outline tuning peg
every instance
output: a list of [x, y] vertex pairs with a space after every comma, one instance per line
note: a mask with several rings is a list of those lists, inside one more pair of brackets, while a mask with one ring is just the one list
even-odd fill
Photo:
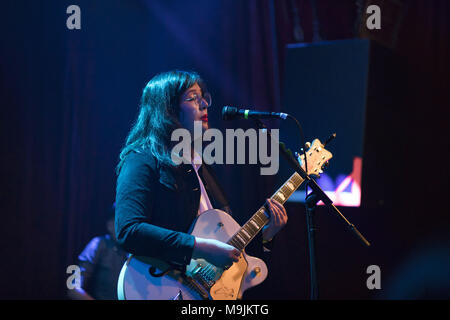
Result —
[[295, 157], [301, 166], [303, 164], [302, 162], [301, 155], [297, 152], [294, 153]]
[[308, 150], [311, 146], [311, 143], [310, 142], [306, 142], [305, 145], [305, 146]]

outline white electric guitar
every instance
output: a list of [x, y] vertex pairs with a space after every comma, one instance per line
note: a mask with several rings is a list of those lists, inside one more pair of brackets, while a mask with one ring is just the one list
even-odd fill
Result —
[[[201, 213], [194, 222], [190, 234], [197, 237], [215, 239], [229, 244], [239, 249], [242, 253], [238, 262], [233, 263], [231, 267], [225, 270], [217, 267], [203, 259], [192, 259], [185, 272], [174, 270], [168, 263], [154, 258], [131, 255], [125, 263], [120, 273], [118, 281], [118, 299], [123, 300], [199, 300], [203, 299], [224, 300], [235, 300], [241, 298], [244, 291], [263, 282], [267, 278], [268, 270], [266, 265], [261, 259], [247, 255], [244, 249], [269, 220], [265, 207], [263, 205], [242, 227], [226, 212], [214, 209]], [[308, 168], [308, 174], [319, 176], [324, 165], [333, 157], [324, 147], [317, 138], [306, 153]], [[304, 181], [296, 171], [275, 193], [271, 198], [283, 204]], [[304, 159], [302, 154], [300, 161], [304, 170]]]

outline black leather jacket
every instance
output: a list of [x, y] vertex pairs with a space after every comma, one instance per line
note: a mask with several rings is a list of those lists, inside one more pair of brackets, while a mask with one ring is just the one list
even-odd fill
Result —
[[[190, 263], [194, 244], [194, 236], [187, 233], [198, 212], [200, 197], [200, 188], [197, 176], [191, 164], [182, 164], [176, 167], [159, 166], [155, 158], [147, 151], [131, 152], [124, 162], [117, 180], [116, 195], [116, 212], [115, 227], [117, 241], [126, 251], [136, 255], [153, 257], [164, 260], [183, 267]], [[213, 207], [231, 213], [227, 200], [210, 166], [202, 163], [199, 173]]]

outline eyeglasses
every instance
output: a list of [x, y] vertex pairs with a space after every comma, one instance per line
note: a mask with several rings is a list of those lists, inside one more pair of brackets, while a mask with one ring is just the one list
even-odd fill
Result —
[[211, 96], [209, 92], [204, 93], [203, 96], [196, 94], [198, 93], [192, 92], [185, 98], [185, 101], [196, 101], [199, 107], [201, 107], [206, 108], [210, 107], [212, 103], [212, 99]]

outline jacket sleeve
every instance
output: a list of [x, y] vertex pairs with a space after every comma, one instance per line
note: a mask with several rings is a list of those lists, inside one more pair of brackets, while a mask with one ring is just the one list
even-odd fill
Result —
[[153, 169], [150, 164], [148, 155], [134, 152], [128, 155], [121, 169], [117, 180], [116, 193], [116, 208], [115, 223], [116, 237], [119, 244], [127, 251], [135, 255], [152, 257], [180, 265], [186, 265], [190, 263], [194, 244], [195, 237], [186, 233], [174, 231], [151, 224], [151, 217], [159, 213], [152, 211], [152, 205], [155, 201], [154, 196], [154, 190], [157, 186], [158, 180]]

